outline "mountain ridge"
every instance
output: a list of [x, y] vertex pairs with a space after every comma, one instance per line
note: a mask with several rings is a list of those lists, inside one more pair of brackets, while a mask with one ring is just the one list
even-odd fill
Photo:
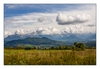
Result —
[[68, 43], [59, 41], [52, 40], [46, 37], [39, 38], [35, 37], [30, 38], [29, 36], [28, 38], [15, 40], [9, 41], [4, 44], [5, 47], [10, 46], [14, 46], [26, 44], [37, 45], [53, 45], [57, 46], [62, 45], [68, 45]]

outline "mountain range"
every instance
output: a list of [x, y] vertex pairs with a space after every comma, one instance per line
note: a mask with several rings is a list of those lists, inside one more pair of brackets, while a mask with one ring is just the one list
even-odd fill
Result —
[[4, 38], [5, 41], [10, 41], [20, 39], [24, 39], [30, 37], [40, 37], [38, 38], [46, 37], [53, 40], [62, 41], [67, 41], [71, 42], [80, 41], [89, 41], [96, 40], [96, 34], [70, 34], [66, 33], [62, 34], [64, 33], [60, 34], [45, 34], [35, 33], [33, 32], [29, 34], [20, 34], [16, 33], [12, 35], [7, 36], [9, 37]]
[[19, 45], [23, 45], [27, 44], [39, 46], [37, 45], [41, 46], [39, 45], [44, 46], [54, 46], [67, 45], [71, 45], [75, 42], [82, 42], [89, 46], [96, 46], [96, 34], [87, 35], [89, 36], [84, 38], [84, 39], [80, 37], [85, 36], [83, 34], [79, 35], [78, 33], [78, 35], [74, 34], [67, 34], [69, 35], [65, 34], [58, 34], [44, 35], [36, 34], [36, 35], [32, 33], [33, 34], [24, 34], [26, 35], [17, 34], [11, 35], [5, 38], [4, 41], [4, 46], [7, 47], [11, 46], [15, 47]]
[[9, 41], [5, 42], [4, 46], [7, 47], [11, 46], [15, 47], [19, 45], [23, 45], [28, 44], [38, 46], [42, 45], [53, 46], [57, 46], [64, 45], [68, 45], [69, 43], [61, 41], [57, 41], [49, 39], [46, 37], [39, 38], [35, 37], [30, 38], [29, 36], [29, 38], [21, 39]]

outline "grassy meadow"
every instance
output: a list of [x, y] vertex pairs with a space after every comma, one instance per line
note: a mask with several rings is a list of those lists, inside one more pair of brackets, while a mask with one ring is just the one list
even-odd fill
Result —
[[96, 65], [96, 49], [85, 49], [85, 51], [80, 51], [64, 50], [23, 50], [19, 49], [21, 50], [11, 49], [4, 49], [4, 65]]

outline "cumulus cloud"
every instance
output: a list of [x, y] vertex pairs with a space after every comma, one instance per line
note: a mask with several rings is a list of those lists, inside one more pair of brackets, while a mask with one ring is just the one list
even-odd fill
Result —
[[76, 33], [80, 34], [83, 33], [83, 29], [84, 31], [83, 27], [78, 25], [78, 27], [76, 24], [75, 26], [69, 27], [67, 27], [62, 30], [64, 34], [65, 33], [70, 33], [68, 34], [73, 33], [75, 34]]
[[[87, 8], [86, 6], [81, 7], [77, 6], [81, 9], [72, 8], [72, 10], [68, 11], [68, 8], [67, 10], [65, 6], [64, 8], [65, 10], [62, 9], [62, 10], [61, 9], [61, 7], [59, 11], [60, 11], [64, 12], [63, 13], [59, 12], [61, 13], [57, 14], [58, 11], [50, 13], [44, 12], [35, 12], [24, 14], [19, 15], [15, 16], [9, 17], [4, 18], [5, 30], [6, 31], [10, 31], [8, 32], [14, 33], [16, 30], [17, 28], [18, 30], [23, 29], [24, 31], [24, 33], [28, 33], [29, 31], [29, 33], [34, 30], [35, 30], [34, 32], [38, 31], [36, 29], [36, 28], [40, 28], [41, 27], [43, 29], [42, 32], [39, 33], [46, 34], [55, 33], [58, 31], [54, 31], [57, 27], [57, 30], [61, 30], [66, 27], [68, 28], [64, 31], [70, 33], [70, 32], [74, 33], [75, 32], [76, 34], [78, 29], [80, 31], [82, 28], [78, 28], [77, 26], [77, 30], [75, 27], [72, 26], [76, 26], [72, 24], [76, 24], [79, 25], [79, 24], [76, 23], [84, 23], [80, 25], [81, 26], [81, 25], [84, 26], [83, 29], [84, 29], [83, 32], [88, 33], [86, 32], [91, 32], [95, 31], [94, 27], [96, 26], [89, 24], [91, 25], [87, 25], [90, 23], [95, 22], [95, 16], [96, 18], [95, 11], [95, 5], [93, 10], [93, 6], [88, 5], [91, 6]], [[45, 27], [50, 26], [55, 27], [51, 29], [53, 29], [53, 31], [48, 28]], [[17, 7], [11, 6], [8, 8], [15, 8]], [[25, 29], [29, 28], [30, 30], [28, 31]], [[82, 14], [83, 15], [76, 15], [78, 14]], [[83, 14], [84, 12], [86, 14]], [[22, 8], [21, 5], [20, 7]], [[58, 25], [57, 23], [58, 21]], [[19, 8], [19, 5], [18, 6]], [[26, 9], [26, 6], [25, 7]], [[90, 15], [87, 15], [88, 14]]]
[[[22, 35], [26, 34], [30, 35], [28, 34], [35, 35], [45, 35], [56, 34], [60, 34], [61, 31], [60, 30], [55, 28], [51, 26], [47, 27], [44, 27], [46, 28], [40, 27], [39, 28], [32, 30], [28, 29], [24, 30], [26, 29], [18, 29], [13, 33], [16, 35]], [[5, 32], [6, 37], [7, 36], [11, 34], [10, 32]]]
[[67, 16], [60, 12], [59, 12], [56, 18], [56, 22], [57, 21], [59, 25], [66, 25], [71, 24], [84, 23], [90, 20], [90, 15], [86, 14], [76, 15], [75, 16], [69, 15]]
[[24, 34], [24, 30], [22, 29], [17, 29], [15, 32], [15, 34]]
[[51, 34], [59, 34], [60, 32], [61, 31], [51, 26], [50, 26], [46, 28], [38, 28], [36, 31], [36, 33], [41, 34], [48, 34], [46, 35]]

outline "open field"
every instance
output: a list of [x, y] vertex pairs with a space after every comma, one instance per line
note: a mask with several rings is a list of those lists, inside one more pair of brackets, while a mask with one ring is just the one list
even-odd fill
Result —
[[96, 49], [87, 49], [84, 51], [80, 51], [64, 50], [22, 50], [8, 49], [4, 49], [4, 65], [96, 65]]

